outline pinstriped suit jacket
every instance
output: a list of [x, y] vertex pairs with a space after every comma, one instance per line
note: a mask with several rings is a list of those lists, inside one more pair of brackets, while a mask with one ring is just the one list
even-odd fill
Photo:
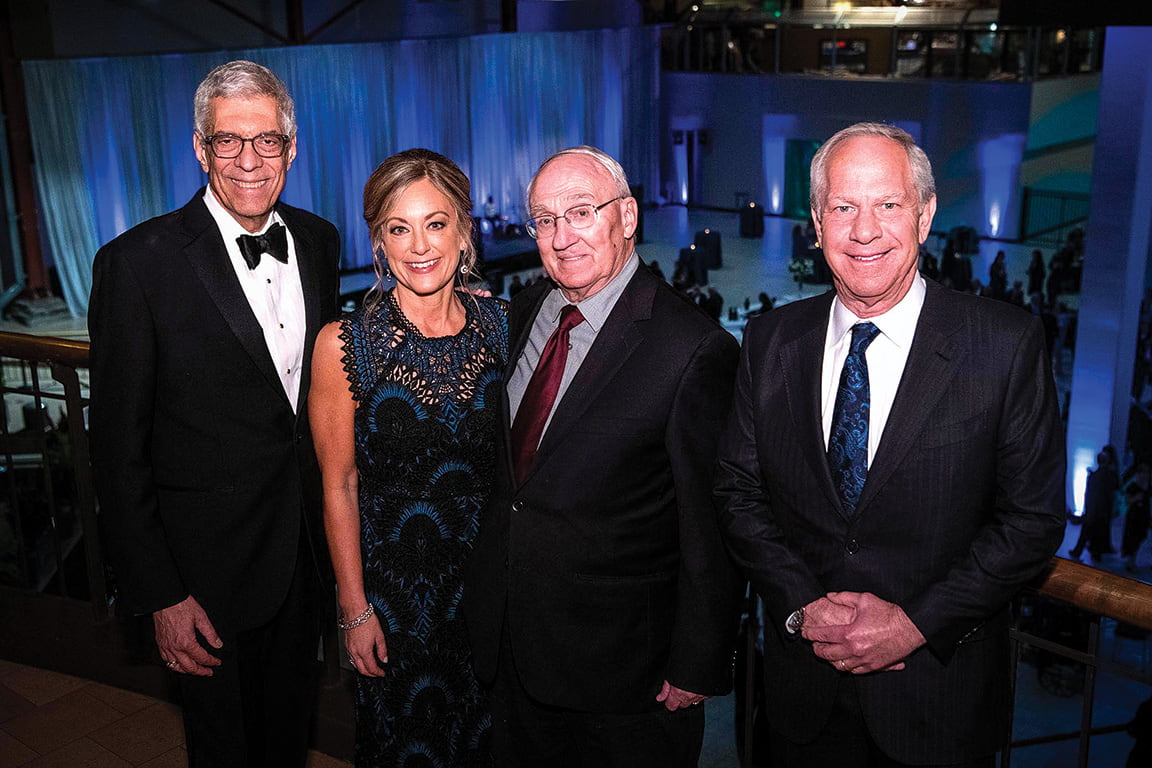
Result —
[[[854, 518], [841, 509], [827, 464], [820, 415], [820, 375], [831, 293], [782, 307], [752, 321], [746, 331], [731, 420], [721, 445], [718, 487], [722, 528], [737, 561], [765, 601], [770, 620], [765, 639], [765, 670], [770, 716], [776, 727], [801, 744], [816, 739], [826, 722], [839, 685], [857, 685], [865, 718], [875, 741], [891, 758], [910, 763], [958, 762], [991, 753], [999, 746], [1008, 694], [1008, 603], [1020, 587], [1038, 574], [1059, 545], [1064, 527], [1065, 444], [1040, 320], [1006, 303], [955, 292], [928, 280], [925, 301], [897, 394]], [[871, 592], [902, 607], [928, 641], [909, 658], [905, 670], [846, 677], [813, 655], [810, 645], [784, 630], [786, 615], [830, 591]]]

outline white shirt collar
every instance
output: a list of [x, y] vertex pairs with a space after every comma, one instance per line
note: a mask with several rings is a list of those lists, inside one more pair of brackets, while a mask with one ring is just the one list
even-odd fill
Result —
[[[881, 333], [898, 346], [905, 350], [911, 347], [919, 315], [923, 306], [926, 290], [923, 275], [917, 274], [905, 296], [894, 306], [885, 313], [866, 319], [878, 327]], [[829, 338], [833, 343], [851, 331], [852, 326], [864, 321], [845, 307], [837, 296], [833, 302], [830, 320], [830, 331]]]
[[207, 185], [203, 200], [206, 206], [216, 222], [223, 237], [227, 243], [235, 243], [237, 237], [241, 235], [262, 235], [275, 223], [283, 223], [274, 208], [264, 226], [257, 232], [248, 232], [232, 215], [222, 204], [215, 195], [211, 185]]

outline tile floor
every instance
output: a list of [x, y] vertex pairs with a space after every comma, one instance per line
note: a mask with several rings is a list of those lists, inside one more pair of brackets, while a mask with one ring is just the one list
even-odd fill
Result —
[[[182, 768], [187, 765], [180, 711], [172, 704], [143, 695], [51, 671], [0, 660], [0, 768]], [[309, 756], [308, 768], [348, 768], [349, 764], [313, 750]]]

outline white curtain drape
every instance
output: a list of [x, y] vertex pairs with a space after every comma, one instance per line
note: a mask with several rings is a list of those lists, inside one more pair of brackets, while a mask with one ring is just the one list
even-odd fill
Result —
[[361, 213], [362, 185], [376, 165], [395, 152], [420, 145], [455, 159], [472, 180], [475, 212], [479, 215], [489, 194], [501, 212], [522, 216], [524, 189], [540, 162], [556, 150], [576, 144], [595, 144], [621, 161], [633, 184], [656, 190], [658, 174], [658, 31], [652, 27], [558, 33], [538, 33], [118, 58], [24, 62], [24, 72], [45, 248], [56, 269], [69, 308], [76, 316], [86, 313], [93, 255], [99, 246], [135, 224], [183, 205], [206, 180], [192, 150], [192, 98], [196, 85], [213, 66], [238, 57], [266, 64], [284, 80], [296, 102], [299, 150], [283, 195], [284, 201], [313, 211], [335, 223], [344, 238], [343, 268], [354, 269], [370, 265], [372, 257]]

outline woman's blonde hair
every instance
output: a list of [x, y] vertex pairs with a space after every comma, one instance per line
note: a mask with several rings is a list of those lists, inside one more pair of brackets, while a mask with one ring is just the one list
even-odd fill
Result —
[[474, 236], [475, 227], [473, 218], [469, 179], [454, 162], [445, 156], [427, 149], [417, 148], [403, 151], [388, 158], [375, 169], [365, 184], [363, 203], [363, 215], [368, 227], [373, 246], [376, 281], [368, 293], [366, 304], [369, 308], [377, 306], [382, 294], [386, 265], [379, 248], [381, 240], [379, 229], [400, 196], [413, 182], [426, 178], [439, 191], [447, 197], [456, 216], [459, 235], [465, 244], [460, 255], [459, 283], [465, 285], [473, 278], [480, 279], [475, 270], [477, 257]]

